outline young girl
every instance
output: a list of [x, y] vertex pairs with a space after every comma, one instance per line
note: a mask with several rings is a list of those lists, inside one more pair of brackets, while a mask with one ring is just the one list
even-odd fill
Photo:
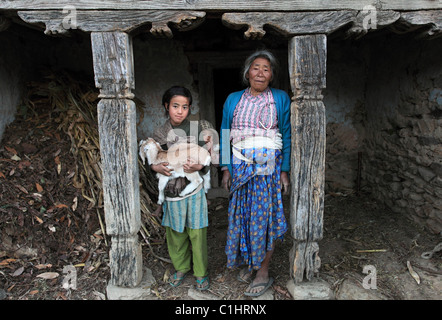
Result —
[[[201, 290], [209, 289], [207, 245], [208, 209], [205, 193], [202, 184], [187, 196], [183, 197], [177, 196], [186, 185], [186, 178], [178, 178], [169, 182], [165, 190], [166, 198], [162, 208], [163, 212], [162, 224], [166, 229], [166, 238], [170, 257], [176, 271], [172, 276], [169, 283], [174, 287], [179, 286], [193, 266], [193, 272], [197, 282], [196, 289]], [[187, 120], [192, 103], [192, 97], [190, 91], [183, 87], [176, 86], [167, 90], [163, 96], [162, 103], [166, 110], [168, 118], [164, 124], [155, 130], [153, 138], [166, 150], [174, 143], [182, 139], [197, 143], [201, 146], [206, 145], [204, 139], [200, 139], [202, 129], [201, 122]], [[192, 172], [199, 171], [203, 176], [210, 168], [197, 163], [188, 163], [184, 165], [184, 172]], [[169, 176], [170, 170], [165, 162], [157, 165], [152, 165], [151, 169], [158, 173]]]

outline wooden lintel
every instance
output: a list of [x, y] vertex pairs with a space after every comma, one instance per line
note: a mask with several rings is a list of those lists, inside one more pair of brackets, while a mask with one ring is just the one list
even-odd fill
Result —
[[19, 11], [18, 14], [21, 19], [28, 23], [35, 24], [45, 23], [46, 27], [45, 34], [62, 34], [74, 29], [78, 29], [87, 32], [108, 32], [115, 31], [130, 32], [143, 25], [152, 24], [150, 32], [156, 36], [172, 37], [172, 31], [169, 27], [169, 24], [173, 25], [177, 30], [182, 31], [190, 30], [198, 26], [204, 21], [205, 16], [205, 12], [185, 11], [135, 10], [106, 10], [102, 11], [92, 10], [87, 11], [77, 10], [73, 5], [60, 10], [45, 10]]
[[344, 25], [351, 23], [356, 19], [357, 11], [328, 11], [324, 12], [264, 12], [230, 13], [225, 13], [222, 17], [223, 23], [227, 26], [234, 29], [240, 29], [245, 26], [249, 26], [244, 35], [246, 39], [261, 39], [265, 34], [264, 26], [266, 25], [275, 29], [285, 36], [293, 36], [299, 34], [314, 34], [318, 33], [327, 34], [336, 30]]
[[133, 1], [111, 0], [104, 1], [100, 0], [83, 0], [79, 1], [65, 0], [2, 0], [0, 3], [0, 10], [61, 10], [67, 6], [75, 5], [78, 10], [194, 10], [227, 12], [228, 11], [310, 11], [333, 10], [361, 10], [366, 6], [370, 5], [378, 7], [383, 10], [395, 10], [408, 11], [421, 10], [442, 9], [442, 5], [440, 1], [430, 0], [415, 0], [411, 1], [405, 0], [345, 0], [335, 1], [313, 0], [225, 0], [221, 1], [211, 0], [170, 0], [166, 1], [162, 0], [138, 0]]
[[379, 10], [372, 6], [359, 11], [354, 10], [338, 11], [304, 12], [234, 12], [225, 13], [222, 17], [223, 23], [230, 28], [237, 29], [247, 28], [244, 34], [245, 39], [261, 39], [266, 33], [264, 27], [272, 28], [284, 36], [289, 37], [306, 34], [329, 34], [347, 25], [349, 28], [347, 32], [350, 37], [359, 37], [372, 30], [380, 29], [388, 26], [392, 26], [399, 21], [400, 29], [392, 28], [393, 31], [397, 30], [404, 32], [410, 31], [427, 26], [429, 30], [426, 32], [428, 36], [439, 35], [442, 28], [442, 11], [438, 10], [405, 12], [400, 12], [388, 10]]
[[394, 31], [398, 33], [403, 33], [419, 29], [423, 29], [421, 36], [426, 37], [436, 37], [442, 35], [442, 11], [436, 10], [432, 10], [428, 11], [408, 12], [402, 13], [398, 24], [394, 26]]
[[[380, 10], [373, 6], [369, 6], [359, 10], [327, 10], [321, 11], [275, 12], [271, 11], [263, 12], [231, 12], [226, 8], [222, 18], [223, 23], [230, 28], [235, 29], [247, 28], [244, 34], [246, 39], [261, 39], [266, 33], [264, 26], [274, 29], [282, 35], [288, 37], [305, 34], [329, 34], [343, 27], [348, 25], [347, 36], [356, 38], [364, 35], [369, 31], [391, 26], [393, 31], [403, 33], [427, 26], [426, 36], [433, 36], [441, 34], [442, 18], [441, 10], [417, 11], [404, 11]], [[201, 11], [151, 10], [77, 10], [75, 6], [67, 6], [60, 10], [42, 10], [18, 11], [19, 17], [27, 23], [46, 26], [45, 34], [63, 34], [73, 29], [77, 29], [87, 32], [102, 32], [117, 31], [130, 32], [143, 25], [151, 24], [150, 31], [154, 36], [172, 38], [173, 34], [169, 25], [180, 31], [190, 30], [196, 28], [204, 21], [206, 13]]]

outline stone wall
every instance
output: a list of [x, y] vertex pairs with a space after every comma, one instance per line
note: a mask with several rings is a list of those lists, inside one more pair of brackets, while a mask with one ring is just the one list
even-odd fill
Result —
[[375, 197], [383, 201], [395, 212], [406, 215], [436, 233], [442, 232], [442, 63], [441, 55], [442, 49], [442, 39], [429, 40], [417, 40], [400, 36], [389, 36], [366, 44], [370, 54], [370, 60], [368, 64], [367, 81], [365, 96], [366, 117], [364, 121], [365, 133], [363, 165], [363, 178]]

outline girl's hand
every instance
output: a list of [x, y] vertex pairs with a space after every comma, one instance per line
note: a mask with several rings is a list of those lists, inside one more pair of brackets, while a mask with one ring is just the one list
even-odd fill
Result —
[[231, 182], [231, 178], [230, 171], [228, 170], [224, 170], [223, 172], [222, 183], [222, 187], [228, 191], [230, 190]]
[[151, 165], [151, 169], [156, 172], [166, 176], [170, 176], [171, 175], [171, 171], [173, 171], [173, 169], [171, 169], [168, 167], [167, 167], [169, 163], [167, 162], [163, 162], [159, 164], [155, 164]]
[[184, 172], [188, 173], [192, 173], [198, 171], [200, 171], [204, 166], [202, 164], [194, 163], [189, 160], [188, 160], [186, 164], [183, 165], [183, 168]]

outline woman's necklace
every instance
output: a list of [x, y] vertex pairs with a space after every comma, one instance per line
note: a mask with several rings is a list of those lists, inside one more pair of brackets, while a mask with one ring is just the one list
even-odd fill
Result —
[[272, 128], [273, 124], [273, 111], [271, 107], [272, 103], [271, 102], [270, 89], [267, 93], [267, 98], [265, 106], [262, 108], [259, 116], [260, 119], [263, 111], [266, 106], [269, 106], [270, 120], [270, 124], [267, 128], [259, 119], [259, 123], [263, 129], [267, 131]]

